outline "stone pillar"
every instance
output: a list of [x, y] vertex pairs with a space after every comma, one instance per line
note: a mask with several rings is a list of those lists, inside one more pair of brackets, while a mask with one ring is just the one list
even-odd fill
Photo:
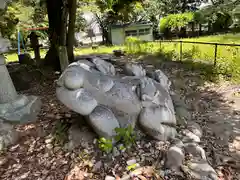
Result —
[[5, 64], [4, 56], [2, 55], [0, 55], [0, 104], [6, 103], [15, 100], [17, 97], [17, 93], [14, 86], [10, 76], [6, 67]]
[[[14, 128], [11, 122], [23, 123], [36, 120], [36, 117], [39, 112], [41, 108], [41, 101], [38, 97], [34, 96], [30, 96], [20, 95], [17, 93], [11, 78], [5, 64], [4, 56], [1, 54], [7, 52], [10, 46], [10, 41], [1, 37], [1, 32], [0, 34], [0, 151], [7, 147], [7, 146], [15, 143], [17, 139], [17, 133]], [[0, 11], [5, 8], [7, 0], [0, 0]]]
[[[19, 95], [16, 91], [8, 71], [4, 63], [4, 58], [1, 54], [0, 57], [0, 119], [4, 120], [5, 121], [13, 122], [22, 123], [35, 120], [37, 115], [40, 110], [41, 106], [41, 102], [39, 98], [35, 96], [31, 96]], [[1, 41], [0, 39], [0, 43], [1, 45]]]

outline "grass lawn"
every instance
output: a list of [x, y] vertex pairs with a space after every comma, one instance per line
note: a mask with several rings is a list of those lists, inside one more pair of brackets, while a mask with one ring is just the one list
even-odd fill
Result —
[[[153, 54], [158, 55], [158, 53], [164, 54], [164, 55], [172, 60], [180, 60], [180, 43], [171, 43], [165, 42], [160, 44], [159, 42], [148, 42], [146, 43], [136, 43], [132, 45], [124, 46], [101, 46], [96, 49], [88, 48], [78, 48], [74, 50], [75, 55], [79, 55], [99, 53], [111, 53], [115, 49], [122, 49], [126, 50], [130, 54]], [[240, 47], [218, 46], [217, 49], [217, 65], [216, 70], [220, 73], [231, 73], [235, 79], [240, 79]], [[195, 44], [183, 43], [182, 48], [182, 60], [198, 60], [205, 61], [209, 63], [214, 63], [215, 45]], [[190, 38], [182, 39], [182, 41], [202, 42], [223, 43], [236, 44], [240, 44], [240, 33], [236, 34], [226, 34], [210, 36], [206, 36], [198, 38]], [[18, 61], [17, 52], [15, 53], [10, 53], [6, 54], [6, 58], [7, 62]], [[46, 50], [41, 50], [41, 57], [44, 57], [46, 53]], [[33, 58], [33, 51], [29, 51], [30, 54]]]
[[[18, 58], [17, 49], [16, 52], [9, 52], [11, 53], [4, 54], [6, 58], [6, 61], [9, 62], [13, 62], [18, 61]], [[41, 48], [40, 53], [41, 58], [44, 58], [46, 54], [47, 50], [48, 49], [42, 49]], [[30, 54], [33, 59], [34, 57], [34, 52], [32, 51], [28, 51], [26, 52]]]
[[[151, 43], [146, 43], [139, 46], [141, 47], [133, 47], [127, 50], [132, 51], [132, 53], [156, 53], [160, 51], [160, 49], [165, 52], [171, 52], [175, 51], [175, 54], [178, 55], [180, 51], [180, 48], [178, 43], [169, 43], [165, 42], [161, 44], [161, 47], [159, 42], [149, 42]], [[191, 54], [196, 58], [193, 59], [197, 59], [199, 58], [208, 60], [213, 59], [214, 55], [214, 46], [210, 45], [184, 44], [183, 42], [183, 52], [185, 56], [184, 57]], [[202, 42], [225, 43], [236, 44], [240, 44], [240, 33], [236, 34], [226, 34], [222, 35], [208, 36], [197, 38], [190, 38], [180, 39], [183, 41]], [[120, 46], [102, 46], [96, 49], [88, 48], [76, 48], [75, 51], [75, 55], [80, 55], [98, 53], [111, 53], [115, 49], [123, 49], [126, 47]], [[240, 48], [236, 48], [220, 46], [218, 48], [218, 59], [220, 58], [224, 58], [229, 59], [230, 51], [233, 51], [234, 49], [238, 49]], [[12, 52], [7, 54], [6, 53], [6, 58], [7, 62], [11, 62], [16, 61], [18, 60], [17, 53], [18, 52]], [[47, 49], [41, 49], [41, 57], [44, 57], [46, 53]], [[29, 51], [28, 53], [33, 57], [34, 57], [34, 55], [33, 51]]]
[[[75, 48], [74, 53], [76, 55], [82, 55], [98, 53], [113, 53], [111, 52], [115, 49], [123, 48], [124, 47], [116, 46], [102, 46], [96, 49], [88, 48]], [[5, 54], [6, 60], [8, 62], [13, 62], [18, 61], [18, 58], [17, 51], [15, 52], [13, 52]], [[40, 52], [41, 58], [44, 58], [46, 54], [47, 50], [48, 49], [40, 49]], [[30, 57], [34, 58], [34, 52], [32, 51], [26, 51], [32, 56]]]
[[236, 34], [225, 34], [210, 36], [206, 36], [198, 38], [186, 38], [182, 40], [197, 42], [205, 42], [222, 43], [229, 43], [240, 44], [240, 33]]

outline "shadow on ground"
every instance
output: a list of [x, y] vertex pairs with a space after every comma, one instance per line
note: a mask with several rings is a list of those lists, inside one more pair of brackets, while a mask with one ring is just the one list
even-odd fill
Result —
[[147, 69], [155, 69], [160, 68], [165, 72], [173, 83], [174, 90], [182, 97], [184, 97], [185, 103], [188, 105], [189, 109], [192, 113], [193, 120], [200, 124], [203, 129], [204, 133], [203, 141], [206, 152], [208, 152], [209, 158], [212, 162], [213, 166], [217, 166], [228, 158], [228, 155], [237, 162], [240, 163], [240, 98], [239, 94], [240, 90], [240, 85], [232, 85], [229, 82], [223, 81], [219, 74], [215, 73], [214, 66], [201, 61], [170, 61], [171, 57], [171, 54], [165, 55], [161, 53], [155, 56], [151, 55], [145, 55], [138, 59]]

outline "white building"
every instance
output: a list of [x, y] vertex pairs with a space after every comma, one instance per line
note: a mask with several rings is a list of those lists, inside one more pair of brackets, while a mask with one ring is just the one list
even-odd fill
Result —
[[132, 36], [135, 37], [139, 38], [140, 40], [147, 41], [153, 41], [153, 31], [152, 24], [148, 22], [146, 23], [135, 23], [119, 25], [112, 25], [110, 28], [110, 37], [113, 45], [119, 45], [124, 44], [126, 37]]
[[87, 24], [87, 28], [91, 29], [93, 32], [94, 36], [93, 36], [91, 41], [91, 39], [88, 34], [87, 32], [77, 32], [75, 33], [75, 37], [77, 41], [82, 43], [83, 44], [91, 44], [91, 42], [98, 43], [102, 42], [102, 34], [100, 26], [97, 21], [93, 13], [91, 12], [86, 12], [83, 14], [83, 18], [86, 20]]

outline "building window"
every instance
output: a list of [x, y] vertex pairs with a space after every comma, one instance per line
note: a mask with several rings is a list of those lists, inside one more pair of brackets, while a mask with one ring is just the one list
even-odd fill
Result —
[[137, 36], [137, 30], [128, 30], [130, 31], [125, 31], [125, 36]]
[[150, 34], [150, 28], [145, 28], [147, 29], [139, 29], [139, 35], [146, 35]]

